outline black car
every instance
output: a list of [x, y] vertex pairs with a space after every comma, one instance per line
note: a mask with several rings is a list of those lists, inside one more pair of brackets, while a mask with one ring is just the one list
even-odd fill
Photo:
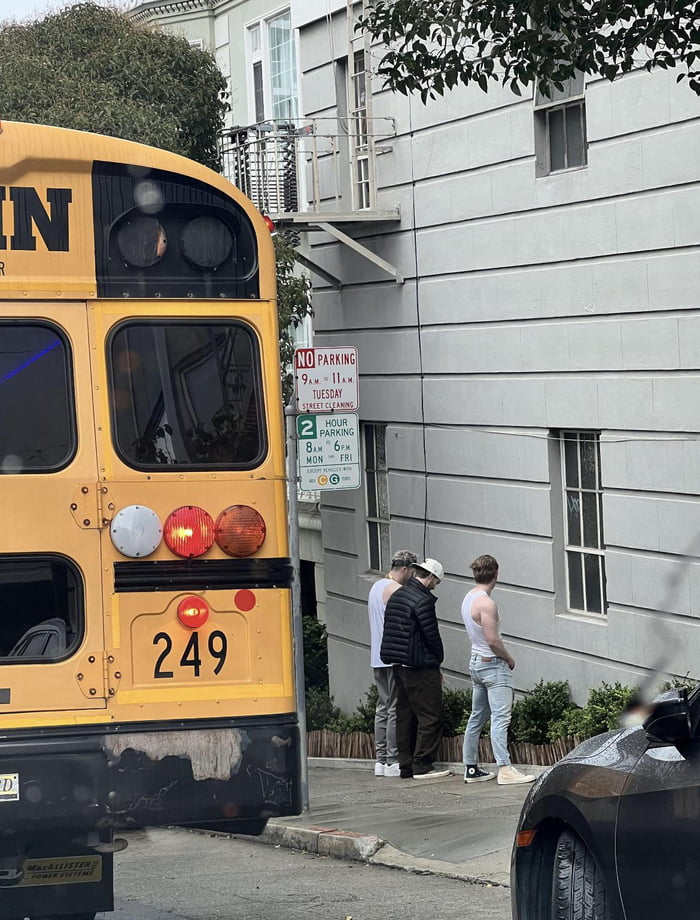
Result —
[[700, 687], [689, 698], [685, 690], [672, 691], [658, 698], [643, 724], [590, 738], [538, 778], [525, 801], [518, 825], [511, 866], [513, 920], [695, 920], [700, 917]]

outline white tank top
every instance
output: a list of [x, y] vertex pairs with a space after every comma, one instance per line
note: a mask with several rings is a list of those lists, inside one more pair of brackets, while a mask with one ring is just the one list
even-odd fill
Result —
[[380, 659], [380, 651], [383, 634], [385, 605], [383, 601], [383, 593], [388, 584], [392, 584], [392, 579], [382, 578], [374, 584], [370, 590], [368, 600], [368, 607], [370, 634], [371, 668], [389, 667]]
[[471, 645], [471, 652], [485, 657], [489, 657], [495, 655], [485, 639], [481, 625], [475, 622], [471, 616], [471, 608], [473, 603], [476, 598], [488, 594], [484, 589], [474, 590], [466, 594], [461, 609], [461, 613], [468, 635]]

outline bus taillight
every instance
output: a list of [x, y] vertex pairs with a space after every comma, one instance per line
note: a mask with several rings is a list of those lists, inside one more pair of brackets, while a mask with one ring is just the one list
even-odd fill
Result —
[[227, 554], [236, 557], [244, 557], [249, 556], [256, 552], [264, 542], [266, 535], [266, 527], [264, 519], [254, 508], [246, 505], [235, 505], [227, 508], [218, 516], [215, 527], [215, 538], [218, 546]]
[[208, 619], [209, 615], [209, 608], [205, 601], [201, 598], [192, 594], [181, 600], [178, 605], [177, 610], [177, 615], [180, 622], [183, 626], [191, 629], [195, 629], [204, 625]]
[[214, 523], [210, 515], [203, 508], [187, 505], [174, 510], [166, 519], [163, 530], [163, 537], [170, 550], [180, 556], [188, 558], [202, 555], [212, 546], [214, 539]]

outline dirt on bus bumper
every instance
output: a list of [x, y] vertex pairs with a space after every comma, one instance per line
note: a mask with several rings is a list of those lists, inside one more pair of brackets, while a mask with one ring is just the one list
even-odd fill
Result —
[[280, 716], [248, 720], [191, 721], [160, 726], [154, 723], [112, 726], [26, 730], [0, 733], [0, 837], [18, 834], [25, 838], [36, 833], [107, 831], [142, 826], [194, 826], [250, 834], [261, 833], [268, 818], [298, 814], [301, 810], [300, 743], [297, 721]]

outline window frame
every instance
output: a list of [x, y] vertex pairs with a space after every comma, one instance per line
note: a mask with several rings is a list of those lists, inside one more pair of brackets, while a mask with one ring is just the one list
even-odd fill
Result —
[[[390, 543], [390, 517], [388, 479], [388, 467], [386, 461], [386, 442], [387, 424], [373, 423], [363, 423], [362, 429], [364, 458], [366, 519], [368, 559], [368, 568], [370, 572], [387, 573], [391, 560]], [[377, 434], [383, 443], [383, 450], [379, 452]], [[381, 482], [385, 485], [382, 491]], [[381, 461], [383, 453], [383, 466]]]
[[[39, 327], [54, 333], [61, 343], [64, 360], [65, 408], [68, 422], [66, 456], [58, 463], [53, 465], [3, 469], [1, 472], [7, 475], [46, 475], [57, 474], [69, 467], [74, 460], [78, 450], [78, 425], [75, 392], [75, 374], [72, 349], [70, 340], [64, 330], [52, 320], [32, 317], [10, 317], [0, 320], [0, 331], [6, 327], [16, 327], [23, 329], [30, 327]], [[16, 371], [13, 376], [20, 371]]]
[[[217, 471], [247, 471], [259, 468], [266, 458], [269, 449], [268, 426], [263, 378], [262, 349], [256, 330], [249, 324], [236, 317], [212, 317], [200, 316], [183, 319], [174, 317], [161, 317], [154, 319], [130, 317], [117, 323], [110, 331], [105, 342], [105, 356], [107, 371], [112, 446], [117, 456], [128, 468], [150, 473], [164, 473], [182, 471], [202, 472]], [[245, 330], [250, 342], [254, 378], [253, 382], [258, 410], [258, 422], [260, 427], [259, 450], [256, 456], [247, 463], [151, 463], [136, 461], [125, 454], [118, 436], [118, 422], [115, 403], [113, 396], [115, 388], [113, 349], [115, 339], [121, 332], [132, 327], [144, 327], [205, 326], [236, 326]]]
[[[299, 85], [297, 35], [291, 21], [291, 7], [287, 6], [278, 9], [258, 19], [253, 20], [245, 24], [246, 72], [246, 81], [248, 104], [248, 120], [251, 125], [269, 122], [283, 123], [294, 122], [299, 118]], [[293, 101], [292, 113], [283, 117], [278, 117], [274, 114], [275, 102], [273, 95], [273, 72], [271, 51], [270, 30], [271, 24], [286, 15], [290, 17], [289, 40], [293, 54], [292, 70], [294, 82], [293, 94], [288, 97]], [[255, 77], [256, 65], [261, 68], [262, 80], [257, 93]], [[257, 31], [257, 38], [254, 42], [253, 36]], [[262, 107], [260, 103], [260, 93], [262, 97]]]
[[351, 128], [351, 168], [353, 199], [353, 210], [370, 210], [373, 205], [374, 177], [372, 173], [372, 140], [369, 119], [369, 107], [370, 75], [367, 65], [367, 54], [364, 46], [353, 51], [348, 60], [349, 79], [348, 118]]
[[[588, 147], [586, 125], [585, 82], [583, 73], [579, 73], [565, 82], [562, 90], [553, 89], [549, 98], [535, 88], [533, 112], [534, 113], [536, 164], [536, 176], [540, 177], [558, 174], [587, 167], [588, 163], [587, 151]], [[550, 122], [552, 114], [562, 112], [565, 166], [552, 168], [552, 143]], [[569, 159], [567, 121], [566, 113], [578, 108], [581, 143], [581, 162], [570, 164]]]
[[[608, 608], [606, 589], [605, 550], [602, 503], [603, 493], [600, 458], [600, 431], [566, 429], [559, 432], [561, 493], [563, 501], [563, 544], [567, 610], [572, 613], [605, 618]], [[601, 610], [592, 609], [589, 605], [586, 566], [586, 557], [595, 557], [598, 561], [597, 595]], [[584, 486], [582, 471], [582, 447], [583, 443], [594, 445], [594, 486]], [[571, 571], [570, 560], [575, 555], [580, 557], [582, 607], [574, 606], [572, 599]], [[594, 496], [596, 546], [586, 542], [585, 506], [591, 502], [584, 502], [584, 496]], [[567, 445], [576, 444], [577, 481], [573, 485], [568, 482], [567, 455]], [[578, 543], [572, 541], [570, 510], [578, 515]], [[570, 506], [570, 497], [579, 505]]]
[[[74, 633], [63, 654], [54, 656], [18, 656], [0, 655], [0, 665], [54, 664], [72, 658], [81, 646], [86, 633], [85, 587], [82, 573], [76, 562], [63, 554], [49, 551], [33, 553], [8, 553], [0, 554], [0, 581], [2, 577], [2, 565], [6, 563], [11, 566], [34, 565], [38, 563], [61, 564], [71, 575], [74, 581], [75, 598], [74, 602], [75, 624], [67, 623]], [[27, 626], [15, 644], [15, 646], [32, 626]], [[39, 626], [45, 620], [38, 620], [33, 626]]]

